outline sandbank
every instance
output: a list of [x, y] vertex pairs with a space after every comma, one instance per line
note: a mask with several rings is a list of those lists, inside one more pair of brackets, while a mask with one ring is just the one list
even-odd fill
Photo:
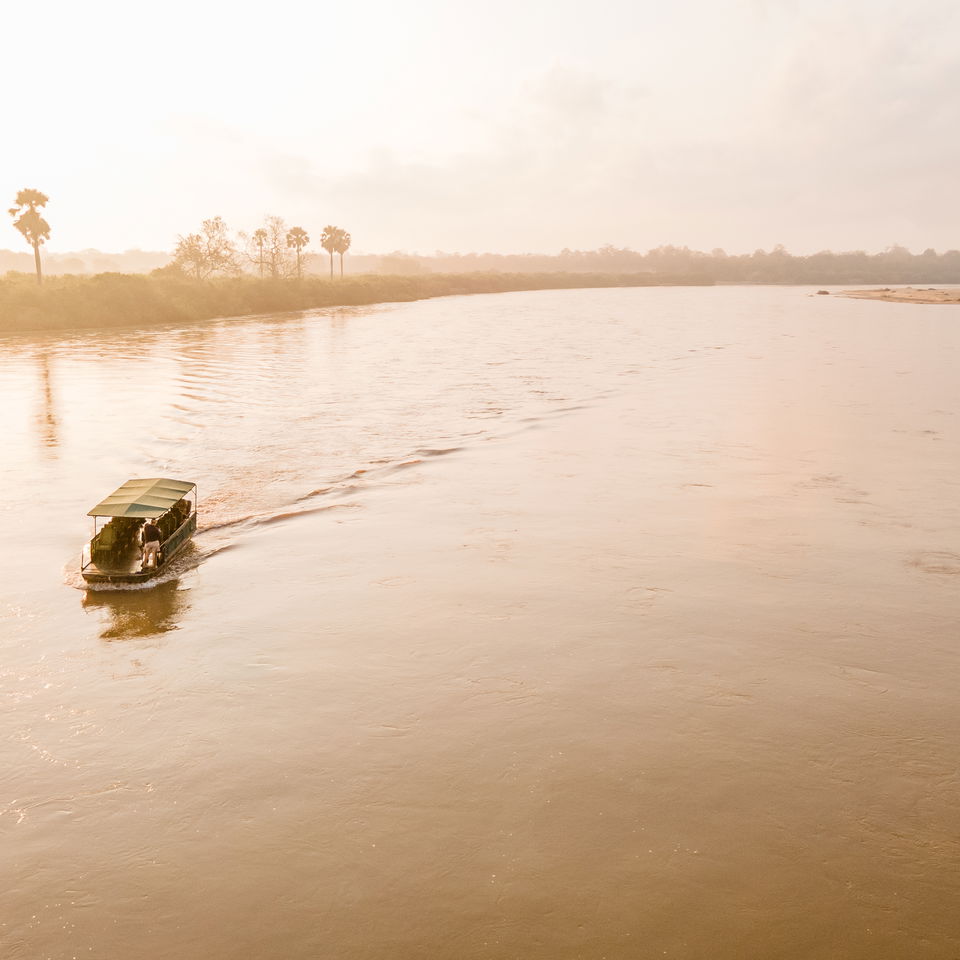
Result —
[[842, 291], [838, 295], [853, 298], [879, 300], [893, 302], [921, 303], [925, 304], [960, 303], [960, 288], [946, 289], [930, 287], [926, 288], [916, 288], [908, 286], [901, 288], [881, 288], [862, 290]]

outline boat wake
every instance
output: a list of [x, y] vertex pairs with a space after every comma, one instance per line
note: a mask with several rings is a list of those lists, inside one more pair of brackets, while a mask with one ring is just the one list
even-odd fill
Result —
[[457, 453], [462, 447], [420, 448], [399, 459], [376, 461], [372, 465], [335, 478], [325, 484], [273, 509], [222, 517], [217, 514], [228, 504], [215, 498], [209, 503], [201, 502], [197, 530], [191, 542], [154, 577], [142, 583], [87, 583], [73, 564], [64, 568], [64, 582], [75, 589], [99, 592], [124, 592], [149, 590], [176, 579], [197, 568], [215, 556], [237, 546], [236, 537], [241, 532], [328, 512], [361, 510], [363, 505], [355, 500], [357, 494], [374, 486], [378, 480], [419, 465], [430, 459]]
[[[418, 447], [401, 456], [368, 461], [368, 465], [334, 477], [317, 487], [275, 506], [243, 511], [243, 489], [245, 484], [235, 479], [230, 487], [201, 499], [197, 531], [188, 546], [182, 550], [154, 577], [142, 583], [127, 584], [113, 583], [87, 584], [72, 563], [64, 568], [64, 583], [79, 590], [102, 592], [148, 590], [181, 577], [221, 553], [238, 546], [237, 537], [244, 532], [323, 513], [362, 510], [361, 496], [381, 483], [407, 482], [395, 478], [434, 459], [454, 455], [464, 450], [470, 441], [504, 439], [531, 429], [550, 416], [563, 416], [583, 407], [572, 406], [537, 417], [526, 418], [519, 424], [494, 434], [484, 431], [470, 434], [462, 445]], [[258, 490], [272, 490], [278, 477], [265, 478], [260, 476], [253, 487]]]

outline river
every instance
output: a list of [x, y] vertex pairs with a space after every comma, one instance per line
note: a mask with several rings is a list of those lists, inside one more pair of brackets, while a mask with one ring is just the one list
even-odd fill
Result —
[[[960, 739], [960, 630], [960, 316], [954, 308], [818, 297], [810, 288], [716, 287], [524, 292], [110, 333], [1, 337], [0, 668], [0, 954], [7, 960], [192, 960], [239, 956], [268, 960], [762, 958], [954, 958], [960, 954]], [[198, 483], [201, 521], [194, 541], [151, 589], [86, 591], [76, 569], [91, 507], [129, 476], [173, 477]]]

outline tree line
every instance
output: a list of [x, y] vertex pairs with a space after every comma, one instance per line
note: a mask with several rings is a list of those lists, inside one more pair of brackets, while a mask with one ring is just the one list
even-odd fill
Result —
[[[268, 276], [273, 279], [302, 278], [304, 264], [309, 256], [305, 251], [311, 240], [307, 232], [299, 225], [288, 229], [282, 217], [268, 216], [263, 225], [248, 235], [240, 231], [234, 238], [220, 216], [203, 221], [199, 232], [179, 236], [171, 264], [165, 269], [180, 270], [201, 281], [215, 275], [235, 276], [255, 267], [261, 278]], [[43, 282], [40, 248], [50, 236], [51, 228], [40, 212], [50, 199], [38, 189], [25, 188], [17, 193], [14, 207], [7, 209], [15, 227], [33, 249], [37, 283]], [[330, 256], [330, 278], [334, 277], [334, 254], [339, 255], [341, 278], [344, 272], [343, 257], [351, 245], [351, 235], [339, 226], [327, 225], [322, 232], [320, 245]]]
[[[822, 251], [808, 255], [792, 255], [780, 244], [771, 249], [731, 255], [718, 248], [709, 253], [670, 245], [643, 252], [608, 245], [594, 251], [564, 250], [559, 254], [451, 254], [439, 252], [427, 258], [396, 252], [381, 258], [360, 257], [361, 269], [397, 274], [442, 273], [468, 274], [476, 272], [670, 275], [701, 283], [864, 284], [887, 283], [960, 283], [960, 251], [952, 249], [940, 254], [930, 247], [917, 255], [897, 244], [873, 255], [860, 250], [842, 252]], [[177, 272], [202, 280], [215, 275], [234, 276], [249, 272], [273, 279], [302, 278], [311, 238], [301, 226], [288, 227], [282, 218], [272, 216], [250, 234], [232, 234], [220, 216], [202, 222], [199, 232], [179, 236], [171, 265], [158, 269]], [[19, 190], [15, 203], [9, 210], [14, 226], [33, 250], [37, 282], [42, 282], [40, 249], [49, 237], [51, 228], [41, 213], [49, 198], [37, 189]], [[334, 276], [334, 256], [339, 256], [341, 278], [344, 272], [343, 258], [352, 243], [349, 232], [329, 224], [322, 231], [320, 246], [329, 256], [330, 278]]]
[[[810, 254], [792, 254], [779, 244], [769, 251], [758, 249], [751, 253], [731, 254], [719, 248], [706, 252], [683, 246], [664, 245], [644, 252], [609, 245], [595, 250], [564, 250], [557, 254], [436, 253], [430, 257], [397, 252], [380, 258], [378, 266], [385, 272], [411, 274], [426, 272], [458, 274], [476, 272], [635, 274], [684, 276], [702, 283], [835, 284], [960, 284], [960, 250], [952, 249], [941, 252], [928, 248], [917, 254], [897, 244], [878, 252], [825, 250]], [[368, 257], [360, 257], [359, 269], [367, 269]]]
[[[198, 232], [179, 236], [169, 269], [180, 270], [200, 281], [216, 275], [233, 276], [253, 270], [262, 278], [278, 280], [297, 278], [302, 279], [304, 266], [310, 254], [305, 252], [312, 239], [302, 226], [287, 227], [283, 218], [269, 215], [262, 225], [249, 234], [241, 231], [233, 235], [220, 216], [203, 221]], [[333, 225], [323, 227], [320, 244], [330, 257], [330, 278], [334, 278], [334, 254], [339, 256], [341, 278], [344, 272], [343, 257], [350, 247], [352, 238], [346, 230]]]

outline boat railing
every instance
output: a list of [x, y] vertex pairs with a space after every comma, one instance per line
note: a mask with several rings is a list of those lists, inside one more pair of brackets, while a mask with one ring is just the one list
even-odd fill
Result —
[[161, 548], [165, 558], [172, 553], [196, 530], [197, 520], [197, 515], [195, 509], [188, 518], [162, 543]]

